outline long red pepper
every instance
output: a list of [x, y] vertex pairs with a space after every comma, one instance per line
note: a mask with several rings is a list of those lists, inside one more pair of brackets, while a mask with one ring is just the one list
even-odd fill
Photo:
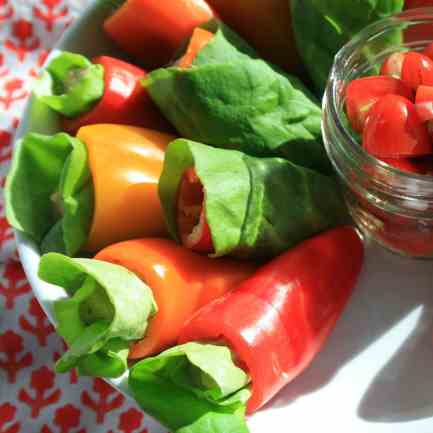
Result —
[[118, 59], [106, 56], [101, 56], [93, 59], [93, 63], [102, 65], [104, 69], [104, 94], [97, 104], [88, 112], [78, 117], [72, 119], [64, 118], [63, 127], [68, 132], [74, 134], [82, 127], [87, 125], [104, 123], [121, 124], [142, 127], [164, 131], [168, 131], [172, 129], [152, 101], [147, 91], [141, 84], [141, 80], [146, 77], [146, 72], [142, 69]]
[[305, 369], [320, 350], [342, 312], [353, 290], [362, 267], [364, 251], [362, 242], [355, 230], [349, 227], [341, 227], [324, 233], [306, 241], [262, 267], [254, 276], [247, 280], [236, 290], [204, 307], [187, 322], [181, 332], [179, 342], [198, 341], [222, 341], [230, 346], [250, 375], [252, 382], [252, 396], [248, 403], [248, 414], [256, 411]]
[[406, 43], [424, 41], [430, 41], [433, 29], [433, 26], [428, 18], [425, 22], [426, 23], [422, 23], [424, 13], [415, 10], [412, 12], [413, 9], [425, 8], [429, 7], [433, 7], [433, 0], [405, 0], [404, 4], [405, 14], [405, 18], [410, 19], [410, 18], [415, 19], [416, 18], [419, 22], [418, 24], [410, 26], [404, 29], [403, 36], [404, 34], [404, 42]]
[[205, 0], [127, 0], [115, 13], [104, 22], [104, 30], [113, 40], [116, 44], [146, 67], [151, 69], [163, 66], [171, 60], [184, 41], [191, 36], [194, 28], [210, 20], [216, 16]]

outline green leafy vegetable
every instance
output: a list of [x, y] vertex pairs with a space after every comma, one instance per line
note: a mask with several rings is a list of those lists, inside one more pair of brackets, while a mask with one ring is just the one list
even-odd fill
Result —
[[183, 174], [188, 168], [193, 167], [204, 188], [205, 198], [205, 213], [211, 232], [216, 256], [231, 255], [243, 257], [272, 257], [314, 234], [347, 221], [347, 212], [336, 182], [331, 178], [309, 169], [295, 165], [281, 158], [255, 158], [233, 150], [218, 149], [184, 139], [178, 139], [171, 143], [167, 148], [164, 166], [159, 185], [160, 198], [171, 235], [178, 240], [177, 215], [177, 205], [178, 191]]
[[61, 130], [61, 116], [44, 103], [41, 101], [41, 97], [47, 95], [51, 94], [51, 89], [52, 81], [47, 71], [43, 71], [39, 78], [35, 79], [32, 85], [32, 93], [29, 104], [29, 111], [28, 113], [26, 129], [35, 133], [50, 135], [54, 134]]
[[66, 134], [61, 133], [51, 136], [29, 133], [20, 141], [14, 155], [11, 169], [7, 179], [5, 192], [6, 212], [9, 223], [15, 228], [27, 234], [40, 244], [43, 252], [54, 251], [72, 255], [79, 251], [86, 243], [93, 213], [93, 186], [88, 165], [87, 149], [81, 141]]
[[50, 62], [46, 68], [46, 70], [38, 80], [35, 89], [35, 93], [39, 98], [43, 102], [56, 111], [68, 117], [75, 117], [90, 110], [95, 103], [103, 96], [104, 90], [104, 70], [102, 65], [93, 64], [86, 58], [80, 55], [68, 52], [62, 52]]
[[230, 350], [222, 346], [189, 343], [168, 350], [155, 357], [146, 359], [134, 365], [130, 372], [129, 385], [137, 401], [144, 410], [157, 419], [168, 428], [181, 433], [248, 433], [244, 418], [246, 403], [250, 396], [250, 392], [248, 388], [249, 378], [246, 373], [234, 364]]
[[[292, 18], [293, 27], [299, 52], [319, 92], [323, 93], [334, 58], [338, 51], [357, 33], [369, 24], [377, 20], [401, 11], [405, 0], [291, 0]], [[389, 39], [390, 43], [399, 41], [400, 36], [399, 32], [390, 34]]]
[[118, 265], [90, 259], [72, 259], [56, 253], [49, 253], [40, 258], [39, 277], [46, 282], [65, 288], [70, 298], [57, 301], [54, 305], [55, 317], [58, 323], [58, 332], [66, 341], [70, 347], [67, 353], [57, 362], [56, 371], [60, 373], [66, 372], [77, 366], [81, 375], [108, 377], [120, 377], [126, 370], [130, 342], [142, 338], [145, 334], [149, 319], [157, 310], [153, 295], [148, 286], [130, 271]]
[[281, 156], [297, 164], [314, 168], [326, 172], [330, 172], [330, 165], [321, 140], [321, 110], [316, 101], [297, 78], [288, 76], [275, 67], [257, 58], [254, 51], [230, 31], [221, 26], [209, 44], [200, 51], [191, 68], [185, 69], [174, 67], [158, 70], [151, 73], [144, 83], [154, 101], [183, 137], [218, 147], [237, 149], [255, 156]]

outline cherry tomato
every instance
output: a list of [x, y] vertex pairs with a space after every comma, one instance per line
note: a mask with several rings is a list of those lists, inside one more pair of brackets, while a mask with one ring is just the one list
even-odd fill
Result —
[[363, 136], [363, 146], [367, 152], [379, 158], [396, 158], [421, 156], [433, 153], [433, 147], [426, 126], [419, 118], [413, 103], [404, 97], [396, 95], [387, 95], [380, 99], [370, 110], [366, 121]]
[[401, 79], [412, 88], [416, 90], [418, 86], [422, 85], [433, 86], [433, 60], [422, 54], [415, 52], [408, 52], [405, 56], [403, 63], [401, 75]]
[[402, 96], [408, 99], [412, 99], [413, 93], [411, 89], [402, 81], [396, 78], [388, 76], [376, 76], [361, 78], [353, 81], [347, 86], [346, 93], [346, 108], [348, 117], [354, 130], [362, 133], [369, 110], [382, 96], [389, 94], [394, 94]]
[[425, 86], [423, 85], [418, 87], [416, 94], [416, 108], [418, 115], [422, 121], [426, 122], [433, 120], [433, 86]]
[[407, 172], [419, 174], [426, 174], [426, 167], [421, 163], [416, 162], [412, 159], [406, 158], [399, 158], [401, 159], [393, 158], [382, 158], [381, 160], [387, 164], [392, 166], [402, 171]]
[[382, 65], [380, 73], [381, 75], [390, 76], [398, 78], [401, 78], [402, 68], [406, 53], [402, 52], [397, 52], [392, 54], [386, 59]]

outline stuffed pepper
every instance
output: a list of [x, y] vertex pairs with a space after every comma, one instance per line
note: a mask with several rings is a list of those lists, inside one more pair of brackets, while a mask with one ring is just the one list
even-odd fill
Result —
[[168, 1], [154, 0], [128, 0], [104, 22], [104, 30], [122, 49], [147, 67], [153, 68], [163, 66], [170, 61], [185, 39], [189, 38], [195, 27], [212, 19], [215, 15], [205, 0], [172, 0]]
[[346, 208], [335, 180], [305, 167], [298, 166], [282, 158], [256, 158], [234, 150], [219, 149], [183, 139], [178, 139], [168, 145], [163, 170], [159, 184], [159, 194], [170, 234], [187, 247], [200, 252], [217, 256], [230, 255], [245, 258], [266, 258], [273, 257], [318, 232], [345, 222], [347, 218]]
[[276, 67], [258, 58], [254, 50], [236, 34], [222, 24], [208, 23], [207, 28], [216, 27], [215, 34], [205, 29], [196, 29], [184, 54], [174, 66], [153, 71], [143, 80], [143, 84], [161, 111], [183, 137], [217, 147], [237, 149], [254, 156], [281, 156], [297, 164], [329, 173], [331, 169], [321, 138], [321, 109], [314, 98], [297, 78], [287, 75]]
[[146, 412], [154, 416], [173, 431], [185, 433], [232, 433], [247, 432], [244, 416], [245, 411], [250, 414], [260, 408], [307, 367], [322, 347], [341, 314], [352, 293], [363, 263], [363, 245], [356, 231], [349, 227], [342, 227], [324, 233], [301, 244], [265, 265], [236, 289], [202, 308], [186, 323], [180, 333], [179, 345], [153, 358], [143, 360], [133, 366], [129, 378], [129, 385], [137, 401]]
[[171, 128], [140, 83], [147, 75], [145, 71], [135, 66], [113, 57], [103, 56], [96, 57], [91, 63], [85, 56], [69, 52], [60, 52], [47, 66], [41, 77], [37, 82], [35, 92], [39, 99], [55, 111], [62, 115], [63, 130], [75, 134], [80, 127], [91, 124], [108, 123], [123, 124], [144, 127], [165, 131]]
[[56, 253], [50, 253], [42, 257], [38, 275], [45, 281], [65, 288], [70, 298], [57, 301], [53, 306], [59, 334], [68, 342], [70, 349], [57, 364], [57, 371], [64, 372], [78, 366], [81, 374], [114, 377], [122, 375], [126, 368], [126, 360], [147, 357], [175, 344], [182, 326], [198, 309], [235, 287], [253, 273], [255, 267], [251, 264], [224, 259], [216, 260], [198, 255], [177, 245], [173, 241], [161, 239], [142, 239], [118, 243], [99, 252], [94, 259], [72, 259]]
[[164, 221], [157, 191], [166, 146], [174, 137], [160, 132], [129, 126], [102, 124], [82, 127], [75, 138], [64, 133], [48, 136], [32, 133], [28, 134], [19, 142], [7, 180], [5, 193], [7, 217], [12, 226], [28, 235], [39, 244], [42, 252], [58, 252], [73, 256], [79, 251], [96, 252], [102, 248], [115, 242], [145, 236], [159, 236], [165, 234]]

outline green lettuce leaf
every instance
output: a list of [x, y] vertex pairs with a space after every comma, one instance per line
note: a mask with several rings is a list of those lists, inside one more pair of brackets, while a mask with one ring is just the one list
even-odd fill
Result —
[[120, 377], [126, 370], [130, 342], [142, 338], [145, 334], [149, 318], [158, 311], [152, 293], [147, 285], [134, 274], [121, 266], [92, 259], [74, 259], [55, 253], [43, 255], [39, 267], [39, 277], [46, 282], [65, 288], [70, 298], [57, 301], [54, 305], [55, 318], [58, 323], [57, 331], [71, 347], [56, 364], [56, 372], [63, 373], [77, 367], [81, 375], [108, 377]]
[[257, 52], [245, 40], [223, 23], [216, 20], [213, 20], [201, 26], [201, 27], [215, 34], [213, 38], [206, 46], [205, 49], [200, 50], [193, 62], [193, 66], [198, 66], [215, 63], [219, 63], [237, 61], [241, 59], [259, 58]]
[[55, 111], [72, 118], [89, 111], [100, 99], [103, 95], [104, 91], [104, 70], [102, 65], [93, 64], [85, 57], [81, 55], [68, 52], [62, 52], [50, 62], [41, 76], [36, 82], [34, 90], [35, 95], [44, 103]]
[[[401, 11], [405, 0], [291, 0], [292, 20], [298, 51], [303, 59], [304, 63], [320, 94], [323, 92], [336, 54], [351, 38], [369, 24], [380, 19]], [[391, 33], [387, 41], [391, 44], [398, 43], [401, 37], [400, 32]]]
[[43, 96], [51, 94], [51, 87], [52, 81], [47, 71], [43, 71], [39, 77], [32, 82], [32, 94], [29, 103], [29, 110], [27, 120], [26, 129], [31, 132], [49, 135], [55, 134], [62, 129], [61, 124], [61, 115], [53, 110], [43, 102], [41, 100], [41, 96]]
[[178, 235], [176, 214], [178, 188], [184, 171], [191, 167], [195, 168], [196, 173], [203, 185], [205, 193], [205, 212], [212, 236], [216, 256], [231, 255], [240, 257], [265, 258], [274, 256], [319, 232], [348, 221], [347, 210], [335, 180], [310, 169], [296, 165], [281, 158], [255, 158], [233, 150], [218, 149], [184, 139], [177, 139], [167, 147], [163, 170], [159, 184], [159, 194], [171, 235], [178, 240]]
[[183, 433], [248, 433], [244, 418], [246, 403], [250, 396], [248, 385], [250, 380], [247, 374], [234, 364], [230, 350], [226, 347], [207, 344], [189, 343], [168, 350], [155, 357], [142, 360], [131, 368], [129, 379], [129, 385], [135, 398], [144, 411], [153, 416], [168, 428]]
[[29, 133], [20, 141], [14, 155], [10, 172], [7, 179], [5, 191], [6, 214], [9, 222], [13, 227], [27, 234], [40, 244], [43, 252], [54, 251], [72, 255], [78, 252], [86, 243], [93, 214], [93, 189], [86, 147], [81, 141], [66, 134], [62, 133], [51, 136]]
[[172, 67], [153, 71], [143, 83], [158, 106], [183, 137], [218, 147], [237, 149], [255, 156], [281, 156], [297, 164], [314, 168], [326, 172], [332, 171], [321, 138], [321, 110], [317, 102], [298, 79], [287, 75], [277, 68], [256, 57], [254, 51], [245, 48], [246, 43], [239, 44], [240, 37], [232, 38], [232, 33], [220, 27], [212, 41], [200, 51], [191, 68], [183, 69]]

